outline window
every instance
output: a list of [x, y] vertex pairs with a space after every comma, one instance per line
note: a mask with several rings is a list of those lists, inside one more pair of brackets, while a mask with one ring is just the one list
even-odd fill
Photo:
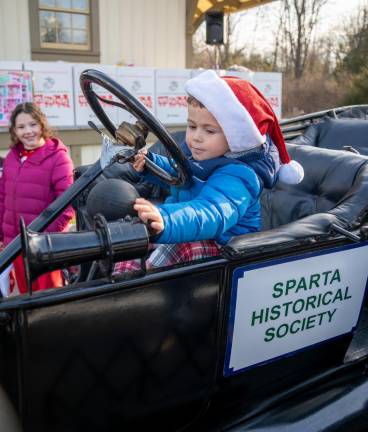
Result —
[[[98, 20], [98, 0], [30, 0], [31, 37], [32, 45], [32, 60], [55, 60], [60, 59], [70, 61], [99, 61]], [[36, 27], [31, 24], [37, 23]]]
[[90, 33], [89, 18], [90, 11], [88, 0], [39, 0], [39, 9], [40, 39], [41, 47], [50, 47], [88, 50], [90, 47], [89, 37]]

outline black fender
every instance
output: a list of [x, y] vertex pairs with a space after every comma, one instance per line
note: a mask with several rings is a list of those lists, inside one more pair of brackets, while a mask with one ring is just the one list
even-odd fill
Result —
[[7, 394], [0, 385], [0, 420], [1, 430], [9, 432], [21, 432], [22, 428], [17, 414]]

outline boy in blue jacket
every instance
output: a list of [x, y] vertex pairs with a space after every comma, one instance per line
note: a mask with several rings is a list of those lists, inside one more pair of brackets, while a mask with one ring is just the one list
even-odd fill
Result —
[[[277, 120], [272, 108], [260, 92], [247, 81], [234, 77], [220, 78], [214, 71], [209, 70], [188, 81], [185, 88], [188, 93], [188, 122], [184, 147], [192, 172], [192, 183], [187, 187], [171, 187], [171, 194], [163, 204], [155, 205], [146, 199], [138, 198], [134, 207], [142, 221], [150, 224], [150, 228], [156, 235], [154, 239], [155, 248], [146, 262], [149, 269], [219, 255], [219, 247], [226, 244], [231, 237], [260, 230], [261, 219], [259, 198], [263, 187], [272, 188], [278, 179], [286, 183], [299, 183], [303, 177], [303, 168], [295, 161], [291, 161]], [[172, 172], [173, 168], [166, 157], [147, 152], [148, 157], [166, 171]], [[117, 264], [115, 271], [120, 272], [140, 269], [137, 260]], [[144, 171], [144, 154], [136, 156], [133, 166], [139, 173]], [[154, 176], [147, 175], [151, 182], [158, 182]]]

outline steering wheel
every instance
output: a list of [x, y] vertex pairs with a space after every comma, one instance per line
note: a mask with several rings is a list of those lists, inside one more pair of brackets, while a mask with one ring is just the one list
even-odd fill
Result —
[[191, 176], [188, 162], [180, 148], [159, 120], [154, 117], [143, 104], [128, 92], [125, 88], [105, 74], [103, 72], [91, 69], [84, 70], [80, 77], [80, 83], [82, 91], [88, 103], [100, 121], [111, 135], [115, 138], [117, 129], [104, 110], [101, 105], [102, 98], [98, 96], [92, 88], [92, 84], [96, 84], [114, 95], [121, 103], [109, 102], [126, 110], [143, 123], [162, 143], [174, 162], [174, 167], [177, 175], [175, 176], [168, 173], [146, 157], [146, 168], [150, 171], [166, 184], [180, 186], [188, 182]]

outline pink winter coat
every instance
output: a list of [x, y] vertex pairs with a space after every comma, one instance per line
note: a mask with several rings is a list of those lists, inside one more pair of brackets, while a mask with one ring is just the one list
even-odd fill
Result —
[[[6, 246], [19, 232], [19, 221], [21, 215], [27, 225], [35, 219], [42, 211], [71, 185], [73, 181], [73, 164], [68, 154], [66, 146], [57, 138], [49, 138], [44, 145], [22, 163], [17, 149], [18, 145], [10, 150], [4, 161], [3, 172], [0, 182], [0, 238]], [[68, 224], [74, 213], [72, 208], [68, 207], [46, 230], [52, 232], [58, 232], [66, 230]]]

